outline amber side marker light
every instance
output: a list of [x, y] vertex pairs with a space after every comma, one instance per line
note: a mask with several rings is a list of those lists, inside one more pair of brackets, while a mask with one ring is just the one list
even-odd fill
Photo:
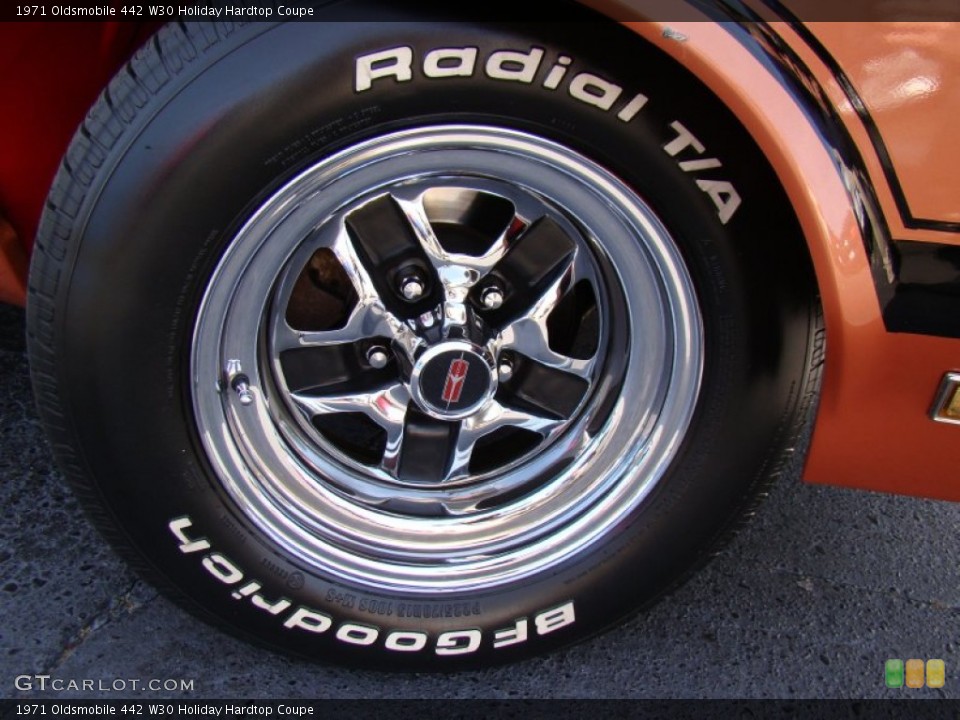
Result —
[[931, 418], [935, 421], [960, 425], [960, 373], [951, 372], [945, 375], [937, 392], [936, 398], [931, 409]]

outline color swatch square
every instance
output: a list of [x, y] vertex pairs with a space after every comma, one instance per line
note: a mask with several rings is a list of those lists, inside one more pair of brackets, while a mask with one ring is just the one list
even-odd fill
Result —
[[941, 659], [929, 659], [926, 664], [926, 683], [929, 688], [940, 688], [944, 686], [945, 682], [945, 662]]
[[924, 662], [920, 659], [907, 659], [905, 666], [905, 683], [908, 688], [922, 688], [924, 685]]
[[902, 660], [898, 659], [888, 659], [885, 664], [885, 683], [887, 688], [901, 688], [904, 683], [904, 664]]

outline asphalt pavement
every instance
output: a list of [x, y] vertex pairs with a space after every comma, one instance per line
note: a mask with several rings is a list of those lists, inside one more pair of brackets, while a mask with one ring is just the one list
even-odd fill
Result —
[[[566, 651], [508, 667], [456, 674], [389, 674], [329, 668], [276, 655], [227, 636], [179, 610], [129, 571], [90, 527], [55, 466], [33, 407], [24, 348], [22, 310], [0, 305], [0, 698], [115, 698], [125, 693], [83, 689], [82, 680], [92, 680], [95, 689], [131, 679], [192, 680], [193, 690], [141, 693], [143, 700], [207, 698], [894, 698], [960, 697], [960, 547], [956, 541], [960, 505], [801, 484], [797, 467], [777, 484], [749, 524], [715, 560], [667, 599], [621, 628]], [[942, 658], [947, 666], [943, 689], [886, 689], [883, 665], [888, 658]], [[76, 682], [78, 690], [40, 690], [43, 675]]]

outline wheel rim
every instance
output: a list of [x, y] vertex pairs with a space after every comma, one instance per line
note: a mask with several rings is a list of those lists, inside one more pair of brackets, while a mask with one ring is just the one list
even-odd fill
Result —
[[533, 135], [487, 126], [439, 126], [388, 134], [349, 148], [305, 170], [266, 200], [228, 245], [203, 297], [191, 348], [192, 396], [197, 429], [217, 478], [248, 519], [307, 569], [374, 588], [402, 591], [451, 592], [490, 587], [535, 575], [587, 549], [614, 531], [661, 480], [688, 428], [699, 390], [702, 367], [702, 324], [691, 280], [673, 240], [646, 203], [613, 175], [573, 150]]

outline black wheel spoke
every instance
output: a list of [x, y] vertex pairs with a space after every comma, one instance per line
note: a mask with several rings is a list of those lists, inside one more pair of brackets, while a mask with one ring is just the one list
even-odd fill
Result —
[[[384, 195], [351, 212], [344, 221], [358, 256], [366, 268], [381, 300], [386, 308], [399, 317], [412, 318], [430, 310], [443, 300], [442, 288], [434, 268], [429, 258], [403, 210], [391, 196]], [[404, 282], [415, 278], [421, 285], [420, 292], [410, 297], [403, 295]]]
[[[471, 293], [471, 298], [480, 313], [492, 326], [503, 327], [524, 314], [567, 269], [576, 250], [576, 244], [556, 221], [548, 217], [541, 217], [516, 240], [490, 273]], [[499, 307], [492, 309], [486, 308], [483, 301], [484, 291], [495, 286], [502, 292], [503, 302]]]
[[393, 353], [384, 353], [388, 360], [382, 368], [373, 367], [367, 359], [367, 350], [374, 346], [387, 347], [390, 341], [383, 339], [379, 343], [369, 342], [344, 343], [335, 345], [315, 346], [286, 350], [280, 353], [280, 363], [287, 385], [291, 392], [312, 392], [341, 393], [369, 391], [398, 379], [398, 366]]
[[513, 374], [508, 381], [501, 383], [497, 397], [504, 403], [559, 418], [568, 418], [573, 414], [583, 399], [589, 387], [589, 383], [584, 379], [573, 374], [544, 365], [519, 355], [515, 360]]
[[408, 412], [404, 431], [398, 476], [402, 481], [435, 484], [445, 478], [454, 453], [460, 423], [435, 419], [412, 409]]

